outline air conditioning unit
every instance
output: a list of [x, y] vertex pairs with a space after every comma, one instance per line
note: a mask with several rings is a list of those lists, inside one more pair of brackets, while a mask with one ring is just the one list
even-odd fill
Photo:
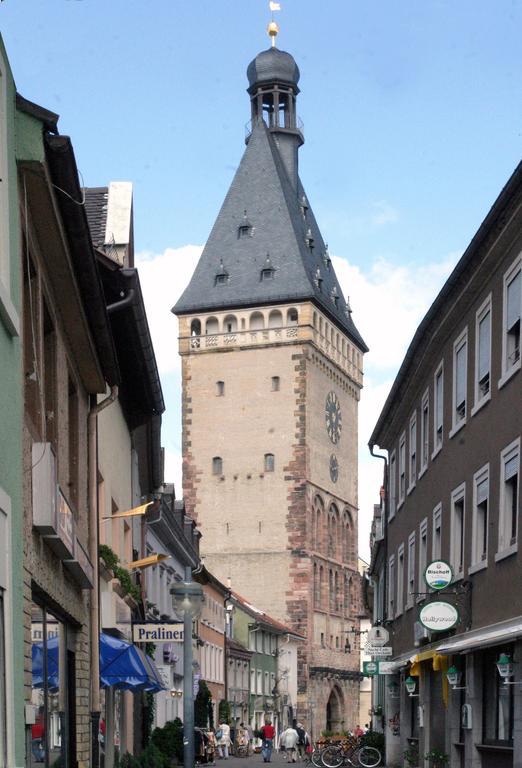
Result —
[[419, 620], [414, 623], [414, 646], [417, 647], [421, 646], [424, 642], [430, 640], [430, 633]]

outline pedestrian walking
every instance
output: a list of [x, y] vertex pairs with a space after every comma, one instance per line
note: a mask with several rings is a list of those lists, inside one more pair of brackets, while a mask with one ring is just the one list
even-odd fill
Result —
[[298, 735], [297, 750], [298, 759], [302, 760], [305, 758], [306, 752], [306, 732], [304, 728], [302, 723], [294, 721], [294, 725], [293, 726], [296, 731]]
[[270, 719], [266, 719], [264, 724], [260, 730], [261, 732], [263, 762], [271, 762], [271, 757], [273, 748], [273, 744], [275, 736], [275, 730]]
[[222, 759], [228, 759], [229, 755], [230, 739], [230, 728], [227, 722], [222, 722], [218, 724], [218, 729], [216, 732], [216, 739], [219, 757]]
[[296, 748], [298, 741], [298, 734], [294, 727], [289, 726], [286, 730], [282, 732], [280, 739], [280, 747], [284, 747], [286, 754], [286, 762], [296, 763]]

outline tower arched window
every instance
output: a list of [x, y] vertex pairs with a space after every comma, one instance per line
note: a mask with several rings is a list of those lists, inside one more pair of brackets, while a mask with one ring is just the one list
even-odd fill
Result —
[[212, 473], [215, 475], [222, 475], [223, 473], [223, 461], [222, 457], [217, 456], [212, 458]]
[[322, 609], [324, 608], [324, 569], [323, 565], [320, 565], [319, 570], [319, 604]]
[[249, 326], [250, 330], [262, 330], [264, 327], [264, 315], [260, 312], [254, 312], [250, 315]]
[[275, 458], [273, 454], [268, 453], [264, 455], [264, 468], [265, 472], [273, 472], [275, 468]]
[[238, 325], [236, 316], [232, 315], [228, 315], [224, 318], [224, 322], [223, 324], [225, 333], [234, 333], [237, 331]]
[[298, 314], [297, 309], [293, 308], [292, 308], [288, 310], [287, 315], [287, 325], [292, 326], [296, 326], [298, 323]]
[[335, 572], [334, 581], [335, 603], [335, 611], [338, 612], [341, 610], [340, 587], [339, 589], [339, 576], [338, 572]]
[[329, 569], [329, 608], [330, 612], [335, 611], [335, 598], [334, 585], [333, 574], [332, 569]]
[[283, 318], [282, 313], [278, 310], [273, 310], [269, 313], [268, 326], [270, 328], [281, 328], [283, 325]]
[[347, 574], [345, 574], [344, 581], [344, 615], [349, 617], [350, 613], [350, 580]]
[[199, 319], [193, 319], [191, 323], [191, 336], [200, 336], [201, 334], [201, 323]]
[[219, 333], [219, 320], [215, 317], [210, 317], [206, 319], [205, 327], [205, 331], [206, 335], [214, 335]]

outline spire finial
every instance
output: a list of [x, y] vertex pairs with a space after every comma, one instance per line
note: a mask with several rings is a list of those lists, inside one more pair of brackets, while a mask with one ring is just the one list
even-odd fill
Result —
[[269, 5], [270, 10], [272, 14], [272, 18], [270, 23], [268, 25], [267, 30], [268, 34], [271, 39], [271, 44], [274, 49], [276, 45], [276, 37], [279, 32], [279, 28], [277, 24], [274, 20], [274, 11], [280, 11], [281, 9], [280, 3], [270, 0]]

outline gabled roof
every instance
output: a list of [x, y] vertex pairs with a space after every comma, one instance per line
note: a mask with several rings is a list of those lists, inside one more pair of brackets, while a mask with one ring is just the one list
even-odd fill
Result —
[[[177, 314], [310, 300], [317, 304], [363, 351], [368, 350], [354, 324], [320, 232], [300, 181], [297, 190], [293, 187], [275, 141], [264, 122], [255, 122], [247, 147], [189, 285], [172, 310]], [[261, 280], [261, 272], [268, 255], [275, 270], [273, 279]], [[249, 232], [240, 236], [239, 229], [246, 215], [251, 226]], [[227, 280], [216, 282], [217, 273], [227, 273]]]
[[237, 592], [231, 590], [231, 599], [235, 602], [260, 625], [265, 625], [280, 634], [287, 634], [297, 639], [304, 640], [304, 636], [296, 632], [286, 625], [273, 618], [260, 609], [255, 606]]

